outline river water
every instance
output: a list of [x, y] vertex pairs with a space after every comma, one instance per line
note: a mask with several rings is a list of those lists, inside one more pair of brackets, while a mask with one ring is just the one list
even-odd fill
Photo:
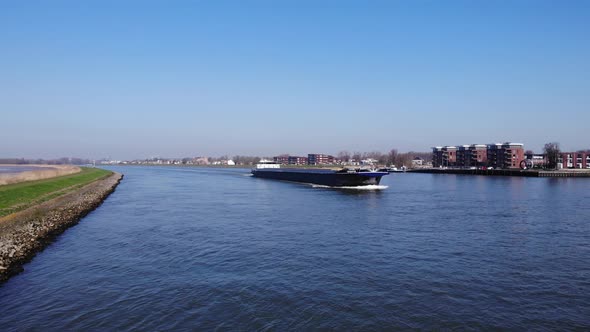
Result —
[[126, 167], [113, 169], [126, 174], [122, 183], [104, 204], [62, 235], [24, 267], [25, 271], [0, 286], [0, 330], [172, 330], [176, 329], [263, 330], [296, 330], [475, 329], [553, 330], [590, 329], [590, 182], [586, 179], [550, 179], [421, 174], [391, 174], [381, 181], [389, 188], [377, 191], [344, 191], [249, 177], [248, 170], [191, 168]]

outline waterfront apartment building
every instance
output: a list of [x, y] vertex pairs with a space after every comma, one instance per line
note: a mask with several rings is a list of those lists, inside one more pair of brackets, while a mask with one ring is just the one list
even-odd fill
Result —
[[432, 161], [433, 167], [442, 167], [443, 163], [443, 155], [442, 146], [432, 147]]
[[433, 157], [432, 161], [433, 163], [433, 167], [457, 167], [457, 148], [454, 146], [439, 146], [433, 148]]
[[525, 159], [524, 152], [524, 145], [520, 143], [507, 143], [499, 144], [501, 143], [492, 144], [488, 144], [487, 149], [488, 167], [493, 167], [499, 169], [515, 169], [520, 168], [520, 163]]
[[487, 146], [482, 144], [473, 144], [469, 145], [463, 145], [458, 147], [457, 154], [457, 165], [464, 167], [481, 167], [487, 165]]
[[334, 164], [334, 157], [330, 155], [320, 154], [308, 154], [307, 161], [308, 164], [311, 165]]
[[581, 151], [577, 152], [561, 152], [558, 156], [557, 168], [567, 168], [586, 169], [590, 169], [590, 151]]
[[458, 147], [454, 146], [442, 146], [434, 147], [432, 157], [433, 167], [490, 167], [502, 169], [511, 169], [520, 167], [520, 163], [524, 158], [524, 151], [523, 144], [517, 143], [507, 143], [486, 144], [488, 145], [479, 144], [463, 145]]

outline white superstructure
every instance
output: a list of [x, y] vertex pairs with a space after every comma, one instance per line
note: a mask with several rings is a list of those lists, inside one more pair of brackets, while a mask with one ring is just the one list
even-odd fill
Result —
[[263, 159], [259, 161], [259, 162], [256, 166], [257, 169], [274, 168], [280, 168], [280, 164], [276, 163], [273, 161]]

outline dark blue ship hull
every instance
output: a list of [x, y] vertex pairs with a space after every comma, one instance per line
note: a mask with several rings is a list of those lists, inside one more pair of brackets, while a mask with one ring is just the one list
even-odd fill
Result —
[[374, 185], [379, 185], [382, 176], [389, 174], [386, 172], [355, 171], [341, 171], [318, 169], [307, 169], [269, 168], [253, 169], [252, 173], [255, 177], [315, 184], [333, 187], [348, 187]]

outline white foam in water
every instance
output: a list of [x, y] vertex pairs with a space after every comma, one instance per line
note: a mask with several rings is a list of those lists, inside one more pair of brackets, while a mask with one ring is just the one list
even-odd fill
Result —
[[388, 186], [384, 185], [376, 185], [356, 186], [330, 186], [322, 185], [312, 184], [312, 187], [317, 188], [326, 188], [337, 189], [358, 190], [383, 190], [388, 188]]

